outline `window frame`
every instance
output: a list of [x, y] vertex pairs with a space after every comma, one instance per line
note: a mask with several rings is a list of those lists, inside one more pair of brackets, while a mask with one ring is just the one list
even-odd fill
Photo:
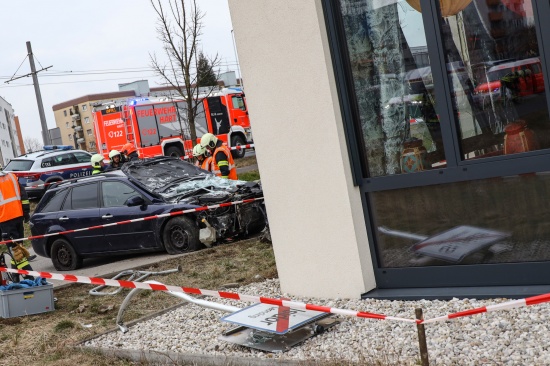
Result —
[[[402, 174], [372, 177], [368, 175], [367, 162], [361, 157], [366, 156], [360, 143], [361, 129], [359, 122], [359, 113], [356, 101], [357, 97], [353, 85], [353, 77], [348, 67], [349, 63], [348, 51], [345, 36], [339, 29], [344, 28], [338, 2], [323, 0], [323, 4], [337, 86], [352, 168], [355, 185], [360, 186], [364, 192], [403, 188], [495, 177], [533, 172], [533, 166], [537, 166], [537, 171], [550, 171], [550, 149], [532, 151], [519, 154], [468, 160], [461, 159], [458, 126], [452, 111], [452, 87], [448, 78], [444, 55], [440, 50], [444, 50], [439, 19], [439, 4], [428, 0], [421, 0], [423, 18], [435, 90], [442, 95], [436, 106], [436, 111], [440, 117], [441, 132], [448, 167], [409, 174]], [[550, 15], [550, 5], [538, 0], [532, 0], [535, 16], [535, 24], [539, 45], [546, 91], [547, 107], [550, 114], [549, 74], [550, 70], [550, 37], [541, 40], [541, 32], [550, 32], [550, 27], [541, 20]]]
[[[71, 188], [71, 190], [69, 194], [70, 195], [70, 199], [66, 197], [61, 209], [61, 211], [87, 210], [90, 209], [99, 209], [101, 204], [99, 194], [99, 182], [92, 182], [76, 186]], [[82, 187], [91, 186], [91, 185], [95, 185], [96, 191], [96, 207], [91, 207], [81, 208], [83, 207], [75, 208], [73, 206], [73, 198], [72, 200], [74, 190]], [[67, 203], [69, 203], [71, 207], [66, 207]]]
[[[464, 265], [433, 267], [382, 268], [377, 257], [376, 241], [374, 234], [375, 228], [371, 214], [369, 193], [373, 192], [491, 178], [543, 171], [550, 171], [550, 149], [540, 150], [518, 154], [467, 160], [461, 158], [458, 124], [452, 111], [451, 82], [447, 76], [439, 8], [439, 2], [421, 0], [423, 22], [431, 65], [434, 88], [441, 97], [436, 106], [436, 111], [439, 115], [447, 167], [434, 170], [404, 174], [370, 177], [362, 142], [362, 134], [353, 77], [349, 66], [350, 62], [339, 1], [321, 0], [335, 81], [344, 128], [354, 185], [360, 190], [377, 288], [419, 287], [419, 283], [424, 287], [464, 286], [493, 286], [497, 284], [517, 285], [532, 284], [547, 284], [550, 273], [550, 262], [507, 263], [490, 265]], [[542, 70], [545, 84], [547, 108], [550, 114], [550, 22], [544, 21], [550, 17], [550, 1], [532, 0], [537, 40], [539, 45]], [[527, 274], [520, 279], [516, 274], [517, 270]]]

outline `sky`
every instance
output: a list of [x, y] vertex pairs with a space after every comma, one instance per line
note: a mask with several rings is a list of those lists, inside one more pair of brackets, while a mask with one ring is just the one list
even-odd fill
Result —
[[[53, 65], [49, 70], [38, 73], [41, 94], [48, 128], [56, 128], [52, 105], [89, 94], [118, 91], [118, 84], [148, 78], [150, 87], [159, 86], [161, 81], [150, 68], [150, 53], [163, 58], [162, 45], [158, 39], [156, 15], [149, 0], [56, 0], [52, 1], [24, 0], [0, 0], [0, 96], [13, 106], [15, 115], [19, 117], [23, 138], [32, 137], [42, 142], [41, 127], [35, 92], [30, 76], [5, 84], [14, 74], [23, 75], [31, 72], [25, 43], [30, 40], [35, 60], [36, 70]], [[198, 0], [199, 7], [205, 14], [203, 21], [203, 34], [200, 41], [203, 52], [211, 56], [218, 54], [221, 60], [220, 72], [235, 71], [239, 78], [230, 14], [227, 0]]]

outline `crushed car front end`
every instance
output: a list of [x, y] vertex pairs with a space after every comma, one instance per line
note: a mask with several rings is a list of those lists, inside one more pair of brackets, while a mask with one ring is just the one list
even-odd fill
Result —
[[[266, 227], [267, 221], [263, 199], [245, 203], [238, 203], [244, 200], [262, 198], [263, 194], [260, 182], [250, 182], [229, 180], [220, 178], [191, 164], [176, 158], [166, 157], [158, 157], [128, 164], [123, 167], [123, 172], [135, 182], [156, 195], [162, 196], [163, 200], [174, 205], [174, 210], [181, 206], [217, 206], [211, 209], [198, 211], [193, 217], [199, 228], [199, 239], [202, 244], [209, 247], [213, 244], [230, 241], [259, 233]], [[220, 207], [215, 205], [237, 203]]]

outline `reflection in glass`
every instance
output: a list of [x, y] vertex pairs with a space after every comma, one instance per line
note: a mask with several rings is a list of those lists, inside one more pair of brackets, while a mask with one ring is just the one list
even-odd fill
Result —
[[550, 173], [533, 174], [404, 189], [370, 193], [380, 266], [385, 268], [402, 267], [543, 261], [550, 261], [550, 205], [539, 197], [547, 197], [550, 193]]
[[442, 19], [443, 38], [448, 65], [461, 65], [451, 83], [455, 115], [458, 121], [463, 159], [474, 159], [506, 154], [513, 154], [550, 147], [550, 124], [546, 101], [540, 53], [535, 30], [532, 0], [474, 0], [462, 12]]
[[386, 1], [340, 0], [359, 113], [363, 143], [369, 176], [380, 176], [421, 171], [441, 166], [445, 159], [441, 138], [439, 120], [434, 108], [436, 101], [434, 94], [433, 85], [422, 16], [404, 0]]

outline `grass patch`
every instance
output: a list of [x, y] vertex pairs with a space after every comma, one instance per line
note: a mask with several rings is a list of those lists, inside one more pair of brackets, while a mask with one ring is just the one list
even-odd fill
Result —
[[58, 323], [57, 323], [53, 330], [56, 332], [61, 332], [75, 327], [75, 323], [69, 320], [64, 320]]
[[[1, 365], [20, 365], [71, 366], [76, 364], [80, 366], [119, 366], [134, 365], [137, 363], [105, 356], [92, 352], [70, 348], [83, 340], [111, 329], [116, 328], [115, 319], [122, 302], [130, 290], [126, 289], [116, 295], [106, 296], [89, 296], [90, 285], [80, 284], [73, 284], [60, 289], [54, 289], [54, 295], [58, 299], [52, 312], [10, 319], [0, 319], [0, 344], [5, 346], [0, 353]], [[202, 288], [217, 290], [229, 283], [247, 284], [258, 281], [256, 278], [276, 278], [277, 274], [272, 246], [255, 239], [249, 239], [229, 244], [219, 245], [184, 256], [153, 264], [139, 269], [145, 271], [163, 271], [181, 266], [183, 271], [162, 276], [152, 276], [149, 278], [170, 285]], [[124, 316], [124, 321], [128, 322], [160, 311], [180, 303], [181, 299], [156, 291], [142, 291], [139, 296], [134, 297]]]
[[234, 161], [237, 168], [240, 168], [257, 164], [256, 156], [255, 155], [253, 156], [246, 156], [243, 158], [239, 159], [235, 159]]
[[244, 181], [252, 181], [259, 180], [260, 178], [260, 174], [258, 170], [254, 170], [252, 171], [241, 173], [238, 175], [238, 179]]

